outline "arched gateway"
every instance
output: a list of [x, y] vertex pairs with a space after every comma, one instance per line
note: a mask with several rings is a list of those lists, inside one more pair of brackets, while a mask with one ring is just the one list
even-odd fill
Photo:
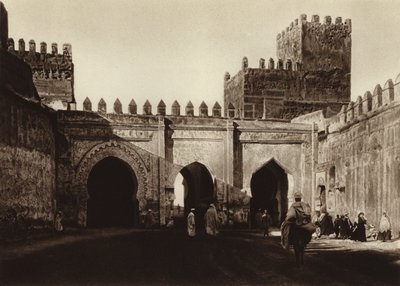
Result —
[[96, 164], [90, 172], [87, 185], [89, 196], [87, 203], [87, 227], [102, 227], [121, 226], [126, 227], [133, 226], [137, 226], [139, 222], [138, 201], [136, 197], [137, 189], [137, 179], [134, 172], [127, 163], [115, 157], [106, 157]]
[[288, 176], [285, 170], [273, 159], [272, 159], [255, 172], [252, 176], [251, 183], [251, 189], [252, 197], [250, 205], [251, 225], [256, 226], [255, 217], [257, 211], [266, 209], [271, 216], [274, 225], [278, 227], [284, 219], [288, 209]]
[[110, 141], [95, 146], [84, 155], [77, 168], [75, 183], [72, 189], [76, 192], [77, 204], [77, 224], [81, 226], [92, 226], [96, 227], [113, 226], [135, 226], [138, 221], [139, 212], [144, 211], [147, 205], [147, 200], [153, 198], [148, 186], [147, 171], [145, 162], [133, 146], [125, 143], [114, 141]]
[[191, 208], [195, 208], [196, 222], [196, 227], [200, 229], [204, 227], [204, 216], [210, 204], [215, 202], [214, 180], [210, 172], [205, 165], [198, 162], [193, 162], [180, 170], [181, 176], [178, 176], [175, 182], [175, 190], [176, 196], [183, 196], [183, 210], [181, 219], [177, 219], [179, 225], [186, 225], [186, 218]]

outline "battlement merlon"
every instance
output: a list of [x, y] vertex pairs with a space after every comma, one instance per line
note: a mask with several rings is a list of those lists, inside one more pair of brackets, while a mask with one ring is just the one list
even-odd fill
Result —
[[33, 81], [39, 95], [45, 104], [56, 109], [71, 109], [75, 107], [74, 88], [74, 66], [72, 60], [72, 45], [67, 43], [63, 43], [61, 54], [59, 52], [57, 43], [52, 43], [50, 51], [48, 52], [48, 46], [46, 42], [41, 42], [38, 52], [35, 40], [30, 40], [28, 44], [28, 49], [26, 50], [25, 39], [18, 39], [18, 51], [16, 48], [15, 42], [13, 38], [7, 38], [7, 51], [29, 64], [32, 71]]
[[302, 69], [294, 68], [293, 63], [289, 61], [284, 65], [282, 60], [279, 60], [275, 68], [273, 59], [269, 59], [268, 68], [265, 68], [265, 62], [262, 58], [258, 68], [252, 68], [248, 66], [248, 60], [245, 56], [242, 61], [241, 70], [235, 75], [231, 77], [227, 72], [224, 77], [224, 104], [225, 116], [231, 113], [235, 115], [228, 117], [257, 118], [290, 118], [296, 116], [300, 113], [312, 110], [318, 107], [325, 108], [329, 105], [332, 110], [338, 112], [339, 103], [347, 103], [350, 99], [350, 74], [346, 73], [343, 69], [337, 68], [308, 71]]
[[20, 57], [26, 58], [29, 54], [30, 56], [35, 55], [35, 59], [43, 61], [47, 61], [52, 58], [55, 57], [65, 62], [68, 61], [72, 62], [72, 45], [68, 43], [64, 43], [62, 46], [62, 53], [59, 53], [58, 48], [58, 43], [51, 43], [51, 50], [49, 53], [47, 47], [48, 46], [46, 42], [41, 42], [39, 51], [37, 51], [36, 42], [32, 39], [28, 42], [29, 46], [27, 51], [26, 48], [26, 44], [24, 39], [18, 39], [18, 51], [15, 46], [15, 42], [13, 38], [8, 38], [6, 46], [8, 51]]
[[312, 16], [311, 21], [307, 21], [307, 16], [303, 13], [299, 18], [294, 20], [287, 28], [277, 35], [277, 57], [285, 63], [289, 60], [296, 66], [298, 64], [305, 70], [310, 71], [323, 69], [328, 70], [332, 68], [338, 68], [342, 69], [347, 73], [351, 73], [351, 34], [352, 29], [351, 19], [346, 19], [343, 24], [342, 17], [337, 17], [334, 24], [330, 16], [324, 17], [324, 22], [320, 24], [320, 18], [317, 14]]
[[[152, 105], [148, 99], [143, 105], [143, 109], [142, 116], [178, 116], [194, 117], [194, 106], [190, 100], [185, 107], [185, 114], [181, 114], [181, 106], [176, 99], [171, 106], [171, 111], [172, 112], [168, 113], [166, 104], [162, 99], [158, 104], [154, 115]], [[198, 117], [222, 118], [222, 109], [221, 105], [217, 102], [215, 102], [211, 110], [211, 113], [209, 113], [209, 109], [206, 103], [202, 101], [198, 109]], [[112, 113], [121, 115], [125, 113], [123, 113], [123, 107], [121, 101], [117, 98], [113, 105], [113, 109]], [[97, 113], [102, 114], [108, 114], [107, 109], [107, 104], [105, 100], [101, 98], [97, 106]], [[138, 115], [137, 110], [137, 105], [133, 98], [128, 105], [128, 114], [124, 115]], [[93, 111], [92, 107], [92, 103], [90, 99], [86, 97], [83, 103], [83, 111]]]

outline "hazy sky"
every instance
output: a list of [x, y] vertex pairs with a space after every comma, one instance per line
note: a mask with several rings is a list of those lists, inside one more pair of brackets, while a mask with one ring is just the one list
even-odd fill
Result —
[[41, 41], [47, 42], [49, 50], [51, 42], [57, 42], [60, 50], [62, 43], [68, 42], [72, 44], [73, 60], [75, 64], [75, 91], [78, 109], [82, 109], [82, 102], [87, 95], [96, 109], [101, 96], [106, 100], [109, 112], [116, 98], [120, 98], [125, 112], [130, 99], [134, 98], [141, 113], [144, 100], [149, 99], [153, 106], [153, 111], [161, 98], [166, 102], [168, 114], [172, 103], [176, 98], [183, 108], [189, 99], [194, 103], [196, 112], [202, 99], [211, 107], [216, 100], [223, 103], [223, 78], [226, 71], [234, 75], [240, 68], [242, 56], [248, 56], [250, 67], [257, 67], [259, 58], [276, 58], [276, 35], [302, 13], [307, 14], [309, 20], [313, 14], [319, 14], [322, 20], [325, 15], [352, 19], [353, 28], [352, 37], [352, 98], [354, 99], [379, 83], [383, 85], [388, 78], [395, 78], [400, 72], [400, 0], [350, 0], [270, 1], [216, 0], [209, 1], [187, 0], [113, 0], [3, 0], [9, 15], [9, 34], [16, 41], [23, 37], [27, 43], [31, 38], [35, 40], [38, 48]]

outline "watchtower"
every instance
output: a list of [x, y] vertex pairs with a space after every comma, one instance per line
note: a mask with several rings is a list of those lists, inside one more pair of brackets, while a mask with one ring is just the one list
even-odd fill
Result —
[[260, 59], [258, 68], [249, 68], [247, 56], [243, 58], [240, 72], [231, 77], [227, 72], [224, 78], [224, 102], [225, 116], [228, 116], [228, 110], [234, 110], [235, 117], [253, 119], [261, 119], [276, 118], [289, 120], [293, 118], [313, 111], [329, 109], [338, 113], [343, 103], [347, 104], [350, 100], [351, 52], [351, 20], [347, 19], [343, 24], [341, 17], [337, 17], [335, 23], [332, 23], [330, 15], [325, 17], [324, 23], [320, 23], [318, 15], [313, 15], [311, 21], [307, 22], [307, 16], [303, 14], [292, 22], [287, 28], [277, 35], [277, 62], [276, 67], [273, 58], [269, 59], [268, 68], [265, 68], [265, 59]]
[[307, 21], [307, 16], [303, 13], [299, 18], [292, 22], [287, 28], [277, 35], [277, 57], [283, 61], [285, 66], [289, 63], [293, 63], [294, 70], [304, 70], [308, 71], [321, 70], [329, 70], [334, 68], [341, 69], [346, 73], [350, 73], [351, 69], [351, 20], [347, 18], [343, 24], [342, 17], [337, 17], [334, 24], [330, 16], [325, 16], [323, 23], [320, 23], [320, 18], [317, 14], [312, 16], [311, 21]]

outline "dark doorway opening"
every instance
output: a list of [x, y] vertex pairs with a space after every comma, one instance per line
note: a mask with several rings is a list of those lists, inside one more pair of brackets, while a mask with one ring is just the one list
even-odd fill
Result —
[[259, 210], [267, 210], [272, 219], [273, 226], [279, 226], [285, 218], [288, 208], [288, 180], [286, 172], [273, 160], [264, 165], [263, 167], [253, 174], [251, 181], [251, 188], [252, 198], [250, 204], [250, 215], [252, 228], [256, 225], [256, 212]]
[[195, 208], [195, 215], [196, 227], [199, 231], [204, 229], [204, 216], [210, 204], [215, 202], [213, 178], [208, 170], [202, 163], [194, 162], [183, 168], [180, 172], [183, 178], [182, 184], [184, 193], [184, 204], [183, 217], [179, 218], [176, 218], [176, 225], [181, 227], [186, 226], [186, 219], [191, 208]]
[[131, 168], [126, 162], [114, 157], [107, 157], [96, 164], [92, 169], [89, 175], [88, 184], [88, 188], [89, 198], [87, 204], [87, 227], [128, 227], [137, 226], [139, 221], [138, 208], [138, 202], [136, 198], [136, 194], [138, 185], [136, 176]]

